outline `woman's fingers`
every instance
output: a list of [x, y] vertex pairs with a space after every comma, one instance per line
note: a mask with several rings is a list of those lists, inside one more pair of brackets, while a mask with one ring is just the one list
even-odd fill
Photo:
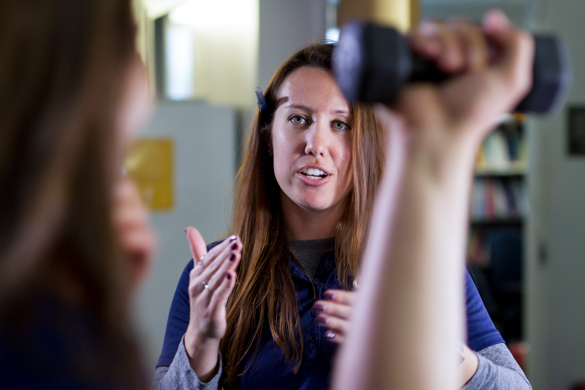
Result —
[[208, 309], [212, 318], [222, 313], [224, 313], [228, 299], [235, 286], [236, 278], [236, 272], [231, 270], [226, 272], [226, 273], [222, 279], [220, 284], [213, 294], [208, 305]]
[[[223, 278], [226, 271], [235, 269], [241, 257], [242, 244], [237, 237], [233, 236], [212, 249], [205, 258], [203, 264], [194, 266], [189, 278], [193, 285], [193, 293], [199, 295], [207, 289], [210, 293], [217, 288], [217, 280]], [[209, 296], [202, 302], [206, 307], [209, 302]], [[204, 263], [211, 260], [208, 264]]]
[[223, 262], [224, 260], [229, 259], [230, 252], [234, 250], [241, 250], [242, 244], [236, 236], [232, 236], [217, 245], [208, 253], [197, 260], [197, 255], [203, 253], [202, 246], [206, 244], [196, 228], [189, 227], [186, 230], [193, 257], [194, 266], [189, 275], [189, 294], [198, 295], [204, 289], [212, 275]]
[[356, 297], [356, 292], [352, 291], [347, 291], [335, 289], [329, 289], [323, 295], [323, 299], [316, 302], [313, 307], [313, 311], [316, 313], [324, 313], [331, 316], [335, 316], [344, 319], [349, 320], [352, 312]]
[[347, 333], [337, 333], [336, 331], [332, 330], [328, 330], [325, 334], [326, 339], [332, 342], [336, 343], [341, 344], [345, 341], [347, 337]]
[[207, 288], [202, 293], [200, 299], [202, 304], [206, 307], [210, 305], [210, 303], [218, 293], [220, 287], [227, 277], [227, 275], [231, 275], [230, 271], [235, 274], [234, 270], [237, 266], [241, 258], [241, 255], [239, 251], [233, 251], [229, 258], [223, 262], [219, 268], [211, 275], [209, 281], [205, 283], [207, 283]]
[[348, 333], [350, 328], [350, 322], [348, 319], [344, 319], [333, 316], [324, 313], [320, 313], [315, 319], [315, 320], [319, 325], [327, 328], [326, 337], [328, 340], [336, 342], [342, 342], [345, 337]]
[[317, 301], [313, 307], [314, 312], [319, 313], [315, 319], [318, 324], [327, 328], [327, 332], [325, 333], [325, 337], [332, 342], [341, 343], [344, 341], [350, 326], [350, 319], [356, 297], [356, 293], [352, 291], [348, 291], [332, 289], [327, 291], [323, 294], [324, 300]]
[[[196, 277], [203, 273], [206, 269], [211, 266], [214, 270], [216, 259], [221, 261], [221, 257], [218, 259], [218, 256], [230, 246], [233, 246], [233, 242], [238, 242], [241, 247], [241, 243], [237, 237], [238, 236], [230, 236], [229, 238], [220, 243], [214, 247], [207, 253], [205, 255], [195, 259], [196, 254], [192, 251], [194, 258], [194, 267], [190, 274], [194, 277]], [[187, 228], [187, 232], [191, 247], [192, 246], [191, 241], [193, 239], [197, 239], [197, 235], [194, 235], [191, 239], [188, 234], [192, 233], [190, 229], [195, 229], [193, 228]]]
[[334, 316], [344, 319], [349, 320], [352, 312], [353, 306], [345, 304], [337, 303], [329, 301], [317, 301], [312, 308], [315, 313], [326, 313], [327, 315]]
[[204, 240], [198, 230], [193, 227], [186, 227], [186, 233], [194, 263], [197, 264], [197, 262], [201, 260], [207, 253], [206, 245]]
[[345, 305], [353, 306], [355, 302], [357, 296], [355, 291], [348, 291], [336, 289], [330, 289], [324, 292], [323, 297], [325, 301], [337, 303]]
[[[198, 267], [202, 270], [197, 277], [207, 283], [213, 275], [221, 266], [226, 261], [230, 264], [234, 264], [238, 253], [241, 251], [241, 242], [237, 238], [230, 238], [217, 246], [221, 245], [223, 249], [219, 253], [209, 254], [209, 257], [212, 257], [211, 261], [207, 264], [203, 263], [203, 265]], [[205, 261], [209, 260], [206, 257]]]
[[204, 258], [200, 259], [202, 267], [206, 268], [212, 264], [218, 256], [220, 256], [228, 247], [233, 246], [234, 243], [241, 243], [237, 236], [232, 235], [214, 247], [206, 254]]

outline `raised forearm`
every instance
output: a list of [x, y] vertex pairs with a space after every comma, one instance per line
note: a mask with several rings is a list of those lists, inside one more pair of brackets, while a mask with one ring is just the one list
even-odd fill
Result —
[[[390, 135], [387, 167], [374, 212], [368, 245], [364, 257], [359, 294], [352, 320], [352, 330], [340, 354], [334, 380], [335, 389], [456, 389], [463, 378], [457, 378], [456, 368], [461, 359], [457, 355], [457, 346], [463, 339], [463, 282], [462, 273], [467, 225], [467, 214], [474, 157], [480, 141], [494, 125], [494, 119], [514, 107], [530, 88], [534, 42], [527, 33], [514, 29], [500, 11], [491, 11], [486, 16], [481, 27], [459, 20], [447, 23], [429, 22], [410, 35], [413, 48], [436, 62], [443, 72], [454, 75], [453, 79], [437, 85], [423, 84], [410, 85], [403, 90], [393, 109], [396, 117], [385, 108], [378, 112]], [[490, 55], [488, 42], [498, 47], [498, 55]]]
[[450, 152], [415, 146], [400, 132], [392, 132], [390, 141], [389, 160], [376, 204], [363, 266], [360, 292], [354, 314], [352, 332], [340, 354], [335, 381], [336, 389], [375, 388], [406, 389], [456, 389], [457, 344], [463, 339], [463, 283], [462, 274], [465, 243], [467, 211], [474, 148], [472, 144], [451, 145]]

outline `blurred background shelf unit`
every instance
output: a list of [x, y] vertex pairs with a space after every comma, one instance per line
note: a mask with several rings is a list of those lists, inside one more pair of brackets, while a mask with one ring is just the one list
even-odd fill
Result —
[[478, 153], [470, 209], [470, 230], [468, 248], [468, 259], [470, 268], [488, 312], [507, 343], [523, 340], [522, 327], [523, 241], [526, 219], [529, 212], [526, 185], [528, 158], [525, 128], [525, 116], [515, 115], [510, 117], [486, 138]]

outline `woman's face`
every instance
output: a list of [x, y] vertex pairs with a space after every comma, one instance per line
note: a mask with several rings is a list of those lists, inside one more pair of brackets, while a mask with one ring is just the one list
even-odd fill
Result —
[[280, 187], [282, 201], [311, 211], [321, 211], [345, 207], [344, 202], [352, 186], [351, 155], [352, 145], [352, 118], [351, 109], [329, 72], [315, 67], [303, 67], [296, 70], [286, 78], [277, 95], [277, 109], [274, 116], [271, 135], [275, 177]]

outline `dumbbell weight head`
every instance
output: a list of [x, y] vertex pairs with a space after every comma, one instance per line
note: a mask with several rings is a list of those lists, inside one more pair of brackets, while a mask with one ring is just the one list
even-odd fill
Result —
[[[333, 71], [339, 85], [346, 98], [353, 102], [374, 103], [379, 102], [390, 103], [396, 99], [402, 87], [408, 82], [440, 82], [448, 78], [432, 63], [413, 54], [406, 39], [395, 29], [362, 22], [353, 22], [344, 27], [333, 55]], [[536, 49], [533, 72], [533, 88], [516, 110], [521, 112], [547, 113], [553, 110], [563, 98], [571, 80], [571, 75], [569, 63], [564, 46], [558, 38], [554, 37], [535, 36]]]
[[398, 31], [392, 28], [383, 28], [367, 23], [354, 22], [349, 24], [344, 28], [333, 54], [333, 70], [338, 83], [346, 98], [351, 101], [369, 103], [393, 101], [400, 90], [409, 80], [413, 68], [411, 52], [405, 39]]

